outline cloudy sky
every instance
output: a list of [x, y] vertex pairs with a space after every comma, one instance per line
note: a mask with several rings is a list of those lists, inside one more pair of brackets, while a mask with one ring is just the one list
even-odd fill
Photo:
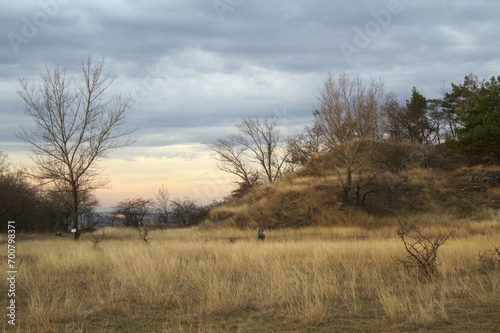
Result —
[[117, 76], [112, 88], [113, 93], [132, 96], [134, 106], [127, 119], [127, 125], [139, 127], [134, 145], [112, 154], [103, 165], [113, 188], [98, 191], [102, 207], [110, 207], [127, 198], [152, 197], [163, 183], [169, 188], [172, 197], [192, 197], [203, 203], [220, 198], [230, 191], [232, 178], [219, 171], [205, 144], [233, 132], [235, 123], [250, 115], [278, 115], [284, 134], [297, 131], [312, 123], [312, 110], [317, 104], [316, 96], [328, 74], [336, 75], [343, 71], [366, 78], [382, 78], [387, 92], [393, 91], [403, 99], [408, 98], [413, 85], [427, 98], [438, 97], [452, 82], [460, 84], [467, 73], [475, 73], [482, 79], [500, 75], [500, 2], [496, 0], [425, 0], [421, 1], [397, 0], [311, 0], [307, 1], [291, 0], [122, 0], [91, 1], [59, 0], [15, 1], [0, 0], [0, 72], [0, 150], [8, 154], [12, 164], [27, 163], [27, 147], [15, 136], [20, 126], [31, 127], [32, 121], [23, 114], [23, 104], [16, 92], [19, 88], [18, 77], [24, 77], [37, 82], [46, 65], [64, 65], [68, 75], [78, 75], [80, 62], [89, 55], [106, 59], [106, 72]]

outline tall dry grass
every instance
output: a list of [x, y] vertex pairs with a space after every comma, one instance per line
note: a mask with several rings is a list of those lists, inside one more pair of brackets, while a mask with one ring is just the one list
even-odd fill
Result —
[[[444, 323], [450, 325], [462, 316], [486, 307], [496, 309], [496, 314], [500, 314], [500, 272], [484, 270], [476, 255], [482, 250], [499, 245], [500, 226], [498, 221], [464, 223], [467, 227], [454, 226], [427, 228], [430, 233], [455, 232], [439, 252], [439, 277], [423, 284], [397, 264], [395, 258], [404, 255], [403, 247], [392, 228], [369, 230], [358, 228], [317, 228], [268, 230], [266, 242], [256, 242], [255, 230], [205, 228], [152, 231], [150, 244], [143, 243], [134, 229], [106, 229], [107, 238], [96, 247], [84, 236], [82, 240], [61, 239], [18, 241], [18, 321], [17, 332], [100, 332], [263, 331], [274, 331], [277, 322], [282, 323], [280, 329], [292, 331], [298, 327], [329, 325], [342, 318], [361, 318], [355, 325], [365, 324], [373, 329], [377, 325], [400, 327], [430, 327]], [[353, 330], [364, 330], [362, 326], [353, 326]], [[1, 269], [6, 272], [6, 263], [2, 261]], [[225, 320], [232, 320], [233, 324], [225, 324]]]

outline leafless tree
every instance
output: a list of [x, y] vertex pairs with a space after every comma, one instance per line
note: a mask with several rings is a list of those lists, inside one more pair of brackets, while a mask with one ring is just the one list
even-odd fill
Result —
[[154, 200], [154, 204], [156, 207], [156, 211], [158, 220], [161, 224], [166, 225], [169, 223], [170, 209], [169, 199], [170, 197], [170, 193], [169, 189], [162, 184], [158, 191]]
[[[43, 191], [26, 177], [24, 171], [11, 165], [8, 160], [8, 155], [0, 151], [0, 221], [16, 220], [16, 232], [35, 232], [52, 231], [57, 230], [57, 216], [53, 201], [48, 198]], [[0, 232], [7, 232], [7, 223], [0, 223]]]
[[76, 230], [75, 239], [79, 239], [80, 233], [78, 219], [81, 193], [103, 187], [108, 183], [100, 177], [102, 169], [98, 167], [99, 162], [112, 150], [130, 145], [134, 141], [128, 138], [133, 129], [123, 129], [125, 115], [132, 105], [130, 98], [123, 98], [119, 96], [106, 96], [114, 78], [104, 74], [104, 59], [94, 61], [90, 56], [81, 63], [81, 83], [67, 76], [64, 68], [56, 65], [51, 70], [48, 66], [40, 84], [29, 83], [27, 79], [20, 78], [21, 87], [18, 93], [26, 105], [25, 113], [34, 119], [35, 125], [33, 130], [22, 128], [18, 135], [20, 139], [29, 144], [34, 168], [32, 175], [44, 182], [60, 181], [66, 183], [72, 199], [71, 204], [72, 227]]
[[258, 178], [258, 172], [250, 165], [246, 159], [245, 152], [248, 148], [239, 146], [233, 138], [233, 135], [226, 138], [218, 138], [215, 143], [209, 144], [208, 147], [215, 152], [214, 158], [220, 162], [218, 165], [219, 169], [223, 171], [231, 174], [237, 177], [237, 184], [243, 184], [243, 187], [248, 188], [253, 186], [253, 179]]
[[403, 125], [403, 120], [405, 116], [406, 108], [404, 101], [400, 100], [394, 93], [390, 93], [385, 96], [383, 103], [382, 101], [381, 113], [383, 121], [382, 122], [382, 128], [384, 133], [387, 137], [387, 139], [397, 142], [403, 142], [405, 138], [404, 130]]
[[278, 122], [276, 117], [272, 116], [261, 118], [255, 116], [249, 117], [236, 124], [237, 133], [224, 138], [217, 139], [215, 143], [207, 145], [209, 148], [215, 152], [215, 158], [220, 162], [219, 168], [238, 177], [238, 183], [244, 187], [251, 187], [256, 184], [256, 177], [270, 183], [274, 182], [283, 176], [287, 171], [287, 163], [288, 153], [286, 149], [286, 142], [282, 140], [280, 132], [278, 128]]
[[231, 191], [231, 198], [237, 199], [241, 198], [251, 189], [256, 186], [260, 186], [263, 183], [258, 173], [253, 173], [244, 181], [242, 180], [234, 182], [236, 183], [236, 187], [235, 189]]
[[195, 201], [191, 199], [187, 198], [184, 199], [176, 198], [170, 202], [174, 205], [173, 212], [173, 216], [176, 220], [180, 222], [186, 226], [189, 226], [195, 221], [198, 210], [198, 206], [197, 206]]
[[236, 125], [240, 134], [234, 137], [235, 141], [241, 146], [247, 148], [249, 160], [259, 166], [263, 173], [265, 181], [272, 183], [281, 178], [286, 171], [286, 162], [288, 154], [285, 148], [285, 144], [281, 139], [281, 135], [278, 126], [277, 117], [271, 116], [261, 120], [257, 117], [249, 117]]
[[5, 172], [7, 172], [10, 166], [8, 160], [8, 155], [1, 151], [0, 152], [0, 174], [2, 174]]
[[302, 133], [290, 136], [287, 140], [286, 147], [288, 154], [288, 163], [293, 168], [304, 166], [307, 162], [317, 154], [325, 149], [323, 141], [318, 126], [313, 126], [311, 127], [307, 126]]
[[444, 102], [440, 100], [427, 99], [423, 96], [414, 87], [412, 93], [412, 98], [406, 102], [399, 99], [392, 93], [387, 95], [382, 105], [383, 127], [385, 137], [396, 142], [406, 142], [429, 145], [435, 143], [441, 143], [447, 135], [445, 126], [448, 122], [449, 116], [442, 106]]
[[314, 112], [315, 123], [329, 149], [339, 156], [342, 170], [337, 165], [338, 177], [342, 190], [344, 200], [348, 200], [352, 185], [352, 176], [355, 171], [360, 168], [372, 152], [374, 143], [381, 135], [379, 129], [379, 112], [383, 91], [383, 82], [372, 79], [366, 84], [358, 75], [352, 78], [345, 73], [341, 73], [336, 80], [330, 73], [319, 96], [319, 108]]
[[151, 212], [151, 208], [153, 204], [153, 201], [149, 199], [138, 198], [134, 199], [128, 199], [119, 203], [115, 208], [113, 212], [114, 216], [121, 216], [124, 220], [123, 224], [126, 226], [140, 228], [138, 227], [144, 226], [144, 222], [147, 215]]

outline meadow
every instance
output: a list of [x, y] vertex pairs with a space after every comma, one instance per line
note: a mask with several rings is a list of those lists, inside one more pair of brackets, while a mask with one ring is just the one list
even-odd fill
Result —
[[[398, 237], [396, 224], [387, 223], [381, 228], [341, 227], [313, 227], [266, 230], [267, 241], [257, 242], [255, 229], [221, 228], [209, 223], [196, 228], [153, 230], [149, 232], [146, 243], [136, 229], [105, 228], [103, 241], [96, 242], [102, 231], [83, 235], [80, 241], [49, 235], [17, 235], [17, 325], [13, 329], [2, 320], [2, 332], [319, 332], [500, 332], [500, 267], [493, 256], [491, 261], [479, 260], [479, 253], [500, 246], [500, 220], [493, 218], [480, 221], [445, 221], [433, 224], [422, 219], [421, 229], [431, 237], [452, 233], [439, 249], [436, 276], [429, 280], [421, 281], [415, 272], [406, 269], [396, 260], [406, 256], [403, 244]], [[1, 271], [7, 272], [6, 260], [1, 260]], [[7, 294], [2, 291], [0, 299], [6, 305]], [[7, 280], [2, 278], [2, 290], [7, 288]], [[2, 235], [2, 254], [7, 243]]]

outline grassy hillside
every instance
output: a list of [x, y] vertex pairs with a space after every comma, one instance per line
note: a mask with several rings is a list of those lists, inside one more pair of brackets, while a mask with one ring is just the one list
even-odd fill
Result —
[[353, 174], [353, 185], [347, 200], [342, 199], [339, 179], [343, 176], [345, 171], [341, 166], [341, 159], [334, 153], [324, 153], [315, 157], [303, 169], [288, 175], [276, 183], [254, 188], [241, 199], [212, 209], [210, 213], [210, 222], [241, 227], [247, 226], [251, 227], [262, 226], [268, 228], [285, 227], [342, 225], [343, 226], [379, 226], [394, 220], [389, 217], [410, 213], [419, 215], [479, 219], [495, 217], [500, 211], [500, 167], [481, 166], [443, 146], [427, 146], [411, 144], [401, 144], [379, 143], [360, 168]]

